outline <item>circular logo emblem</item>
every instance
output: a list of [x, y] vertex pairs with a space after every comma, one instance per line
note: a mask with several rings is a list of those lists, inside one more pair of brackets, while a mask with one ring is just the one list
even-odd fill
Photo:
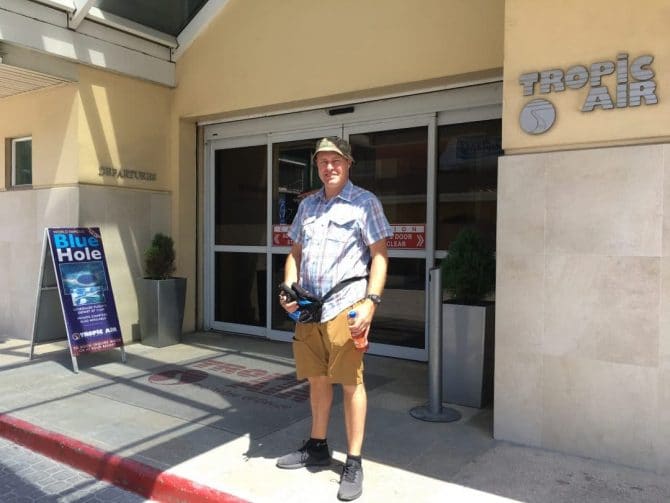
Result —
[[207, 378], [208, 374], [202, 371], [190, 369], [170, 369], [172, 370], [167, 370], [154, 374], [149, 377], [149, 382], [154, 384], [169, 385], [187, 384], [201, 381]]
[[529, 102], [525, 105], [520, 114], [520, 125], [523, 131], [530, 134], [540, 134], [545, 132], [551, 128], [556, 118], [556, 112], [552, 103], [547, 100], [541, 99], [537, 99]]

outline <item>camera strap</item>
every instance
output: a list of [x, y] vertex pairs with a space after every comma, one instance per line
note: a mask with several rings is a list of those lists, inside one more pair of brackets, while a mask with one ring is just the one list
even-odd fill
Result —
[[288, 293], [290, 297], [297, 301], [300, 306], [300, 310], [288, 315], [295, 321], [298, 321], [303, 323], [320, 322], [322, 307], [326, 300], [352, 282], [367, 278], [369, 276], [355, 276], [344, 280], [340, 282], [327, 292], [324, 296], [320, 298], [309, 292], [296, 283], [293, 283], [289, 289], [285, 284], [280, 285], [280, 289]]
[[357, 276], [345, 279], [341, 281], [337, 284], [331, 289], [320, 299], [323, 304], [330, 297], [341, 290], [350, 283], [363, 279], [367, 279], [369, 277], [366, 275], [364, 276]]

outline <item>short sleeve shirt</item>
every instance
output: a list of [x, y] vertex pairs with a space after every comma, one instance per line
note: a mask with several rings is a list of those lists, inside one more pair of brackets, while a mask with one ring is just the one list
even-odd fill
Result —
[[[368, 275], [370, 258], [369, 246], [382, 239], [389, 238], [393, 234], [380, 202], [376, 196], [370, 192], [354, 185], [349, 180], [339, 194], [326, 201], [324, 188], [306, 198], [301, 203], [289, 231], [289, 237], [302, 247], [299, 282], [302, 287], [314, 294], [321, 297], [341, 281], [352, 277]], [[367, 280], [359, 280], [351, 283], [327, 299], [322, 309], [322, 321], [327, 321], [333, 318], [344, 309], [366, 296]]]

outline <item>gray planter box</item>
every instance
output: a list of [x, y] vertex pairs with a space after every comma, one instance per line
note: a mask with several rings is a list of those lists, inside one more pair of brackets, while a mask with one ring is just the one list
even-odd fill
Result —
[[158, 347], [162, 347], [180, 342], [184, 313], [186, 286], [186, 278], [174, 278], [159, 280], [141, 278], [138, 282], [139, 325], [142, 344]]
[[494, 319], [495, 311], [493, 303], [475, 306], [444, 303], [442, 322], [442, 357], [443, 379], [442, 386], [444, 402], [478, 408], [484, 407], [491, 403], [493, 396], [494, 342]]

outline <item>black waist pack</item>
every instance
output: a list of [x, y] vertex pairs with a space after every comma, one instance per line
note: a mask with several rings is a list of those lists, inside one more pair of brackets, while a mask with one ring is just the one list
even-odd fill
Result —
[[301, 323], [317, 323], [321, 321], [322, 308], [327, 299], [339, 291], [351, 282], [367, 278], [367, 276], [358, 276], [343, 280], [336, 285], [322, 297], [319, 297], [302, 288], [299, 284], [294, 283], [289, 287], [285, 282], [279, 285], [280, 296], [281, 294], [288, 300], [297, 302], [300, 308], [292, 313], [287, 314], [293, 321]]

